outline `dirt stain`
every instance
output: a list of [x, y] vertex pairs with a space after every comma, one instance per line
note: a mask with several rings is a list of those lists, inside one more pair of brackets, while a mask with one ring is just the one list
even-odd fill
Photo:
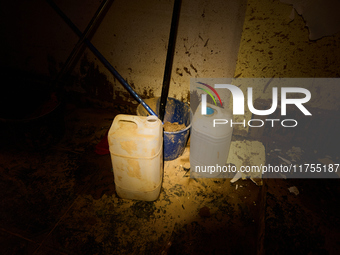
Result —
[[120, 141], [121, 148], [126, 151], [129, 155], [132, 155], [134, 151], [137, 151], [137, 144], [133, 141], [122, 141], [121, 143]]
[[191, 74], [190, 70], [186, 67], [184, 67], [184, 71], [188, 74], [191, 75]]
[[141, 174], [140, 167], [138, 160], [134, 159], [128, 159], [128, 169], [127, 174], [131, 177], [137, 178], [139, 179], [141, 178]]

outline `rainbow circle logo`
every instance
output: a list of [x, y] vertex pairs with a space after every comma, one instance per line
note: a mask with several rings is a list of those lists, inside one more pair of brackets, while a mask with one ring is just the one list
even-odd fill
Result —
[[[197, 82], [197, 83], [205, 86], [215, 93], [215, 94], [219, 100], [219, 101], [221, 105], [222, 108], [223, 106], [223, 105], [220, 97], [216, 90], [211, 86], [207, 84], [201, 82]], [[196, 87], [199, 89], [203, 90], [205, 92], [211, 97], [217, 107], [216, 99], [215, 101], [215, 99], [211, 93], [211, 92], [206, 89], [201, 87]]]

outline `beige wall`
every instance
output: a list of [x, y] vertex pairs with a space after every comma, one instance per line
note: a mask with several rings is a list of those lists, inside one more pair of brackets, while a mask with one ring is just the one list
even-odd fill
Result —
[[[136, 92], [141, 95], [146, 94], [150, 96], [160, 96], [165, 64], [173, 4], [173, 1], [129, 1], [128, 5], [126, 1], [116, 0], [93, 39], [93, 42], [128, 82], [134, 84]], [[182, 2], [174, 60], [169, 95], [170, 96], [187, 102], [191, 77], [232, 77], [235, 70], [238, 50], [241, 34], [246, 1], [241, 1], [236, 4], [218, 0], [210, 1], [204, 0], [194, 1], [182, 1]], [[116, 83], [105, 68], [99, 68], [106, 74], [114, 85], [115, 95], [117, 91], [124, 91], [121, 85]], [[125, 100], [134, 100], [130, 97]], [[88, 52], [89, 57], [93, 56]], [[92, 57], [91, 61], [95, 61]]]
[[[294, 20], [290, 22], [289, 17], [292, 7], [275, 0], [222, 1], [216, 0], [183, 0], [179, 24], [169, 96], [188, 102], [188, 96], [191, 77], [209, 78], [226, 77], [334, 77], [339, 76], [338, 64], [340, 60], [339, 34], [314, 41], [308, 40], [308, 31], [302, 18], [296, 14]], [[115, 0], [91, 41], [107, 59], [142, 97], [160, 96], [173, 6], [173, 1], [165, 0], [130, 1]], [[78, 38], [45, 2], [46, 1], [9, 1], [1, 3], [1, 22], [2, 30], [1, 65], [13, 67], [32, 72], [53, 76], [59, 71], [76, 43]], [[86, 49], [74, 69], [72, 74], [75, 82], [67, 86], [67, 90], [88, 94], [93, 99], [106, 101], [109, 105], [116, 100], [135, 103], [134, 100], [90, 51]], [[100, 1], [72, 1], [56, 0], [57, 4], [83, 32], [98, 7]], [[329, 93], [324, 93], [320, 87], [314, 89], [327, 98], [329, 105], [320, 104], [323, 100], [315, 101], [315, 106], [332, 110], [339, 108], [336, 87]], [[268, 87], [266, 94], [254, 89], [255, 98], [267, 99], [271, 97], [270, 91], [273, 84]]]
[[[282, 77], [291, 78], [310, 78], [317, 77], [321, 78], [340, 77], [339, 67], [340, 59], [340, 33], [314, 41], [309, 40], [309, 31], [302, 17], [295, 13], [295, 19], [291, 21], [289, 18], [292, 10], [292, 6], [277, 1], [259, 0], [248, 0], [248, 2], [239, 52], [235, 76], [245, 78], [278, 78]], [[328, 110], [339, 110], [340, 103], [339, 92], [340, 86], [323, 84], [325, 86], [316, 86], [310, 85], [308, 88], [312, 95], [309, 105], [313, 107]], [[267, 99], [272, 99], [272, 87], [275, 87], [275, 82], [272, 82], [263, 94], [263, 86], [253, 89], [254, 98]], [[240, 86], [246, 96], [247, 86]], [[248, 111], [246, 115], [246, 119], [251, 119], [251, 113]], [[248, 127], [244, 128], [236, 127], [240, 129], [248, 130]], [[243, 117], [235, 118], [239, 120], [243, 119]]]
[[[145, 97], [160, 96], [161, 92], [173, 4], [171, 0], [147, 0], [143, 1], [135, 0], [114, 0], [108, 12], [91, 41], [97, 48], [117, 70], [135, 89], [137, 93]], [[199, 0], [183, 0], [182, 4], [169, 96], [178, 98], [183, 101], [188, 101], [190, 82], [190, 77], [230, 77], [234, 75], [246, 4], [246, 0], [239, 1]], [[7, 65], [21, 69], [53, 76], [58, 72], [76, 43], [78, 38], [44, 1], [14, 2], [5, 3], [1, 9], [4, 34], [4, 46], [1, 50], [2, 58], [2, 65]], [[123, 101], [135, 102], [134, 100], [90, 51], [86, 49], [73, 72], [76, 82], [66, 89], [84, 93], [87, 89], [93, 98], [101, 99], [101, 94], [110, 93], [109, 97], [104, 98], [107, 102], [118, 97]], [[69, 1], [55, 0], [56, 3], [77, 26], [83, 31], [98, 7], [100, 1]], [[83, 85], [89, 81], [88, 72], [94, 72], [99, 78], [93, 77], [90, 84]], [[95, 89], [88, 90], [92, 85]], [[105, 76], [107, 81], [103, 82]]]

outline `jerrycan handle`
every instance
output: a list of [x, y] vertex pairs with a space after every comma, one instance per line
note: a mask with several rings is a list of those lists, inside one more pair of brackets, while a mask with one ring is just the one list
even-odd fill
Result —
[[120, 121], [132, 122], [136, 124], [138, 128], [140, 128], [142, 123], [141, 124], [141, 120], [137, 117], [139, 116], [129, 115], [120, 114], [116, 116], [114, 120], [115, 126], [118, 126]]

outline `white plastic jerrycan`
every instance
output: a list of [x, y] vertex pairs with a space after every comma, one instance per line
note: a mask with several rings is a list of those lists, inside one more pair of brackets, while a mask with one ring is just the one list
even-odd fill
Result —
[[[214, 178], [221, 174], [222, 169], [225, 165], [228, 157], [231, 141], [233, 129], [230, 125], [230, 121], [232, 118], [232, 112], [228, 109], [224, 109], [214, 105], [207, 103], [207, 115], [201, 115], [201, 103], [198, 107], [195, 113], [192, 121], [192, 125], [190, 147], [190, 171], [192, 177], [197, 177]], [[212, 126], [214, 119], [219, 119], [228, 120], [228, 124]]]
[[115, 117], [108, 134], [108, 139], [114, 176], [116, 191], [119, 197], [127, 199], [132, 199], [148, 201], [152, 201], [158, 198], [161, 188], [163, 172], [163, 131], [162, 122], [155, 116], [150, 116], [146, 117], [120, 114]]

